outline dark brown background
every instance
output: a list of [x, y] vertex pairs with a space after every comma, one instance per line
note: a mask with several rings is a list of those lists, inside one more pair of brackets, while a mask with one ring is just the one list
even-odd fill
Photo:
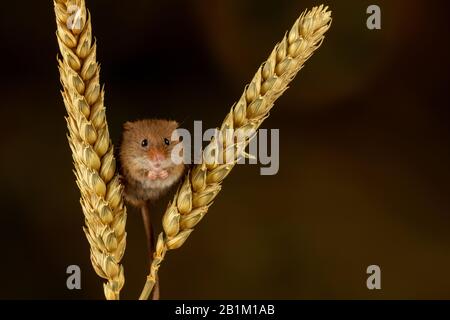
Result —
[[[382, 7], [382, 31], [369, 31], [365, 25], [368, 1], [329, 1], [334, 19], [323, 45], [307, 64], [285, 95], [279, 99], [264, 128], [280, 128], [281, 144], [280, 172], [275, 176], [259, 176], [259, 166], [238, 166], [225, 182], [223, 190], [208, 214], [181, 249], [169, 253], [161, 269], [162, 298], [284, 298], [289, 299], [346, 298], [450, 298], [449, 112], [448, 107], [449, 71], [447, 7], [431, 1], [376, 1]], [[0, 211], [0, 299], [26, 298], [103, 299], [101, 281], [90, 266], [88, 244], [81, 229], [83, 219], [68, 146], [56, 61], [57, 48], [52, 2], [48, 1], [8, 2], [2, 4], [0, 16], [1, 52], [0, 100], [1, 106]], [[98, 58], [102, 65], [101, 79], [106, 85], [107, 113], [113, 140], [117, 144], [122, 123], [127, 120], [146, 117], [171, 117], [182, 121], [190, 129], [194, 120], [203, 120], [205, 128], [216, 126], [265, 58], [303, 9], [319, 3], [311, 1], [191, 1], [184, 3], [162, 0], [142, 1], [86, 1], [92, 13], [94, 33], [98, 41]], [[122, 297], [129, 299], [137, 298], [146, 274], [144, 234], [138, 213], [130, 210], [127, 227], [128, 243], [124, 260], [126, 283]], [[65, 286], [66, 266], [77, 263], [82, 269], [82, 291], [68, 291]], [[374, 292], [366, 289], [366, 266], [377, 263], [382, 268], [382, 290]], [[166, 199], [158, 205], [159, 217], [166, 203]]]

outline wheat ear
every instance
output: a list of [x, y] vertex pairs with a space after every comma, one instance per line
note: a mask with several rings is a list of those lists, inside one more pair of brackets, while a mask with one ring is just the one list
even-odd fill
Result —
[[[331, 25], [331, 11], [321, 5], [303, 13], [295, 22], [290, 31], [286, 34], [281, 42], [277, 44], [267, 60], [261, 65], [251, 82], [245, 88], [241, 97], [226, 116], [221, 126], [218, 141], [213, 139], [203, 152], [203, 163], [195, 166], [185, 177], [173, 200], [169, 205], [163, 217], [163, 231], [158, 237], [152, 265], [140, 299], [148, 299], [154, 285], [157, 273], [167, 251], [178, 248], [184, 243], [197, 223], [203, 218], [212, 202], [221, 189], [221, 183], [234, 166], [238, 157], [243, 155], [243, 148], [235, 143], [226, 136], [226, 129], [245, 132], [256, 131], [263, 121], [267, 117], [276, 99], [281, 96], [304, 63], [321, 44], [325, 33]], [[225, 152], [220, 154], [221, 161], [211, 160], [211, 156], [221, 143]], [[226, 151], [233, 148], [234, 162], [226, 161]]]
[[58, 60], [59, 64], [60, 77], [63, 88], [62, 94], [67, 113], [68, 139], [72, 152], [75, 169], [77, 184], [81, 192], [81, 205], [84, 213], [86, 226], [83, 228], [90, 245], [90, 254], [92, 265], [99, 276], [107, 280], [104, 284], [104, 293], [107, 299], [119, 299], [119, 293], [124, 284], [124, 270], [120, 262], [124, 253], [126, 244], [126, 209], [123, 203], [122, 192], [122, 187], [116, 172], [116, 164], [105, 115], [104, 98], [104, 92], [99, 83], [99, 66], [96, 60], [96, 45], [92, 40], [92, 34], [90, 16], [86, 9], [84, 0], [67, 1], [63, 0], [55, 0], [54, 4], [57, 26], [57, 38], [62, 58]]

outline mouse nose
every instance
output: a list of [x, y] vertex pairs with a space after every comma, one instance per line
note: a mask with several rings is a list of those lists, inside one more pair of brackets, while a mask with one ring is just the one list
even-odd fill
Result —
[[154, 162], [155, 166], [159, 167], [160, 166], [160, 162], [162, 162], [165, 158], [164, 154], [158, 151], [150, 151], [149, 154], [150, 159]]
[[158, 164], [164, 160], [164, 155], [159, 153], [155, 156], [155, 161], [159, 163]]

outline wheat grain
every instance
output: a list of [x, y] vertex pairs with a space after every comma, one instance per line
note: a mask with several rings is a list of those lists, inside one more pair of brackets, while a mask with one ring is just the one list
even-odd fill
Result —
[[99, 83], [99, 66], [96, 60], [96, 45], [92, 40], [92, 35], [90, 15], [86, 9], [84, 0], [55, 0], [54, 4], [57, 26], [57, 38], [62, 58], [58, 60], [59, 64], [60, 77], [63, 88], [62, 94], [67, 113], [68, 138], [73, 157], [77, 182], [81, 195], [81, 203], [85, 218], [85, 225], [84, 230], [90, 245], [90, 255], [92, 264], [97, 274], [108, 281], [104, 285], [104, 293], [107, 299], [119, 299], [119, 293], [124, 284], [124, 272], [123, 267], [120, 263], [125, 250], [126, 238], [125, 226], [126, 222], [126, 209], [123, 203], [122, 188], [116, 170], [116, 164], [105, 115], [104, 98], [104, 92]]
[[[226, 116], [220, 128], [219, 141], [213, 139], [203, 152], [203, 163], [195, 166], [185, 177], [183, 182], [163, 216], [163, 231], [158, 237], [152, 265], [143, 290], [139, 299], [148, 299], [154, 285], [157, 273], [167, 251], [182, 246], [198, 222], [203, 218], [212, 202], [221, 189], [221, 182], [229, 174], [235, 163], [212, 161], [207, 156], [211, 150], [218, 150], [217, 145], [221, 142], [225, 148], [233, 148], [235, 159], [243, 154], [243, 149], [248, 141], [242, 146], [229, 141], [225, 135], [225, 130], [230, 129], [246, 131], [257, 129], [268, 115], [276, 99], [281, 96], [304, 63], [321, 44], [325, 33], [331, 25], [331, 13], [328, 8], [321, 5], [303, 13], [295, 22], [290, 31], [286, 34], [281, 42], [277, 44], [267, 60], [260, 67], [250, 83], [245, 88], [241, 97]], [[220, 157], [226, 157], [223, 152]]]

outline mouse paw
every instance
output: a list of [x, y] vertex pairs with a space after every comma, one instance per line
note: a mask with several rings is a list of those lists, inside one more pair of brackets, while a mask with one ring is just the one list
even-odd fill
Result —
[[166, 179], [168, 176], [169, 175], [167, 171], [166, 170], [162, 170], [159, 174], [159, 177], [162, 179]]
[[149, 171], [147, 175], [147, 177], [151, 180], [156, 180], [158, 178], [158, 174], [153, 171]]

